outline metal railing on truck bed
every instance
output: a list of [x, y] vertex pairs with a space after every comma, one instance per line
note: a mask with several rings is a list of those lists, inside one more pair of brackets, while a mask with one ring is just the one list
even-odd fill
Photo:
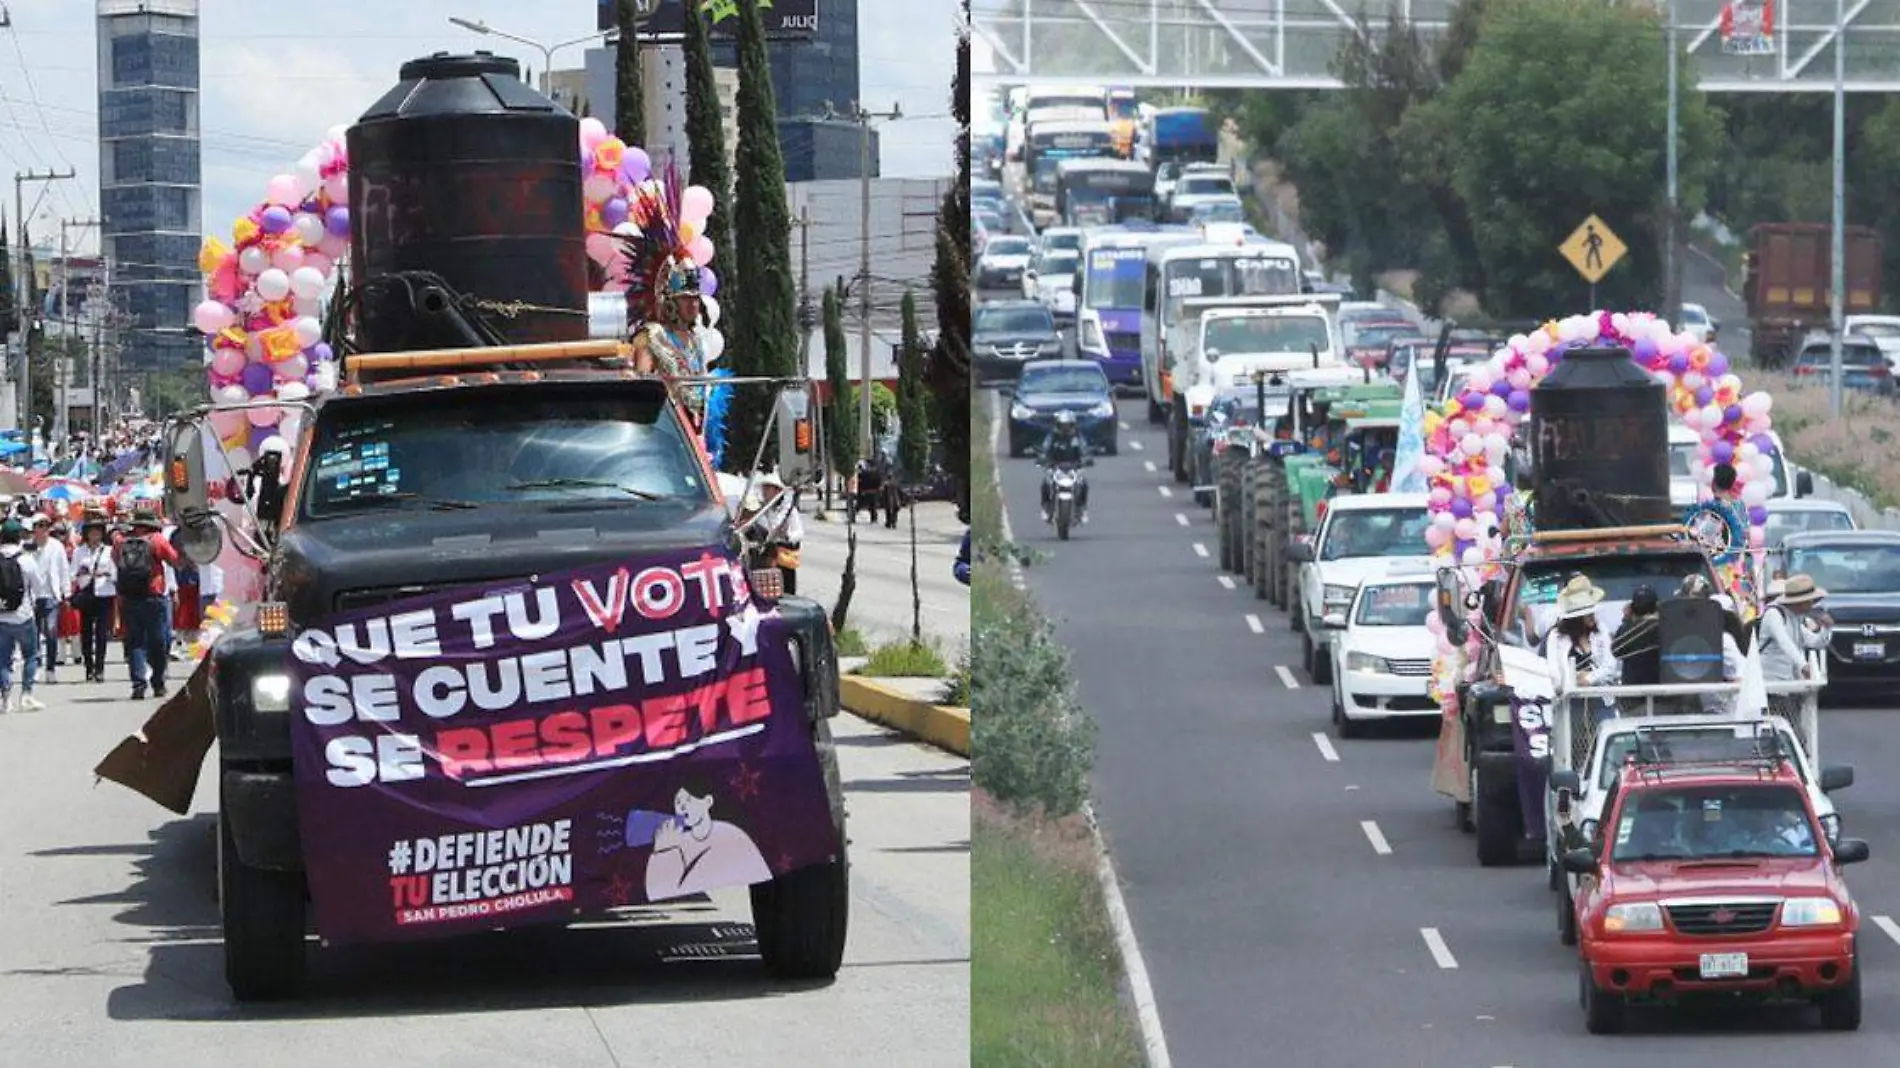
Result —
[[[1664, 718], [1676, 714], [1702, 714], [1723, 709], [1705, 709], [1702, 697], [1724, 697], [1730, 710], [1742, 688], [1740, 683], [1580, 687], [1556, 695], [1551, 718], [1551, 754], [1556, 768], [1577, 769], [1587, 766], [1596, 744], [1600, 719]], [[1806, 749], [1809, 761], [1818, 768], [1818, 699], [1826, 680], [1824, 675], [1813, 679], [1765, 683], [1768, 702], [1765, 715], [1782, 719], [1796, 732]], [[1606, 698], [1614, 706], [1614, 715], [1602, 704]]]

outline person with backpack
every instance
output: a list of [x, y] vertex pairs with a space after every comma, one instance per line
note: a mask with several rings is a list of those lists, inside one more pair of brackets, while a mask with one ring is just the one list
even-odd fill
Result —
[[[38, 666], [37, 624], [31, 592], [39, 578], [32, 557], [24, 553], [25, 527], [10, 517], [0, 527], [0, 712], [40, 711], [45, 707], [32, 693]], [[16, 648], [21, 652], [24, 662], [19, 695], [16, 701], [13, 689], [13, 661]]]
[[182, 559], [162, 533], [162, 525], [151, 503], [141, 502], [134, 510], [131, 535], [118, 538], [113, 555], [117, 571], [117, 584], [134, 700], [144, 699], [149, 684], [153, 697], [166, 697], [165, 673], [169, 660], [170, 619], [166, 565], [179, 563]]
[[102, 513], [88, 512], [82, 525], [82, 543], [75, 549], [72, 561], [74, 577], [72, 600], [80, 615], [80, 648], [87, 682], [104, 682], [106, 649], [113, 627], [117, 572], [113, 560], [112, 548], [107, 542], [107, 525]]

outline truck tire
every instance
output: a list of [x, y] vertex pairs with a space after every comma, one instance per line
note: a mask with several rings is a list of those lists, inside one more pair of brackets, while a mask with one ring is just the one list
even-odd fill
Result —
[[1625, 1003], [1621, 995], [1603, 990], [1596, 985], [1588, 961], [1580, 961], [1580, 1001], [1584, 1012], [1586, 1030], [1592, 1034], [1612, 1034], [1620, 1032], [1623, 1028]]
[[1225, 572], [1232, 573], [1240, 571], [1239, 530], [1237, 507], [1241, 490], [1242, 467], [1246, 457], [1229, 450], [1221, 455], [1216, 502], [1216, 519], [1220, 529], [1221, 565]]
[[815, 722], [815, 739], [825, 776], [832, 817], [839, 836], [839, 856], [827, 863], [803, 868], [750, 888], [753, 919], [763, 966], [769, 975], [784, 980], [834, 979], [842, 961], [848, 928], [849, 888], [848, 836], [841, 775], [828, 723], [822, 719]]
[[1255, 565], [1255, 546], [1253, 538], [1253, 521], [1254, 515], [1253, 496], [1256, 491], [1257, 477], [1256, 462], [1243, 463], [1240, 473], [1241, 490], [1235, 508], [1238, 517], [1237, 540], [1239, 546], [1240, 566], [1237, 573], [1243, 576], [1247, 582], [1251, 583]]
[[300, 874], [251, 868], [242, 863], [221, 804], [219, 819], [218, 875], [227, 982], [238, 1002], [274, 1001], [295, 997], [302, 989], [306, 968], [305, 882]]
[[1516, 863], [1518, 846], [1522, 838], [1522, 817], [1516, 794], [1516, 780], [1489, 772], [1479, 763], [1476, 774], [1473, 807], [1477, 856], [1481, 867], [1507, 866]]
[[1168, 417], [1168, 411], [1155, 398], [1152, 392], [1148, 396], [1146, 401], [1147, 415], [1147, 420], [1150, 425], [1161, 426], [1166, 424]]
[[1856, 938], [1851, 963], [1852, 970], [1846, 984], [1821, 994], [1817, 999], [1823, 1027], [1831, 1031], [1856, 1031], [1860, 1029], [1862, 1016], [1861, 973], [1862, 969], [1858, 957], [1858, 944]]
[[1170, 428], [1170, 454], [1173, 479], [1177, 484], [1186, 485], [1191, 484], [1190, 458], [1188, 454], [1190, 433], [1184, 404], [1178, 399], [1171, 404]]
[[1567, 947], [1574, 947], [1578, 940], [1578, 928], [1575, 913], [1575, 904], [1566, 882], [1554, 896], [1556, 901], [1558, 933], [1560, 944]]

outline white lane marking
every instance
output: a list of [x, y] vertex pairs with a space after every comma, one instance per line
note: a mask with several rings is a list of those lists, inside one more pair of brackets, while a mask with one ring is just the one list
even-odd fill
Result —
[[1314, 732], [1311, 736], [1326, 762], [1339, 762], [1340, 758], [1329, 737], [1324, 732]]
[[1209, 553], [1207, 547], [1202, 543], [1193, 543], [1193, 549], [1197, 556], [1201, 558], [1209, 558]]
[[1136, 451], [1141, 451], [1144, 449], [1144, 445], [1139, 440], [1127, 442], [1129, 449]]
[[1224, 574], [1217, 576], [1217, 579], [1224, 588], [1231, 591], [1237, 588], [1235, 583], [1231, 576]]
[[1434, 927], [1422, 927], [1420, 932], [1434, 960], [1441, 969], [1452, 970], [1458, 967], [1457, 961], [1450, 951], [1438, 929]]
[[1190, 521], [1188, 517], [1185, 513], [1175, 513], [1175, 519], [1180, 526], [1185, 527], [1190, 526]]
[[1265, 634], [1265, 628], [1263, 623], [1257, 614], [1250, 613], [1245, 615], [1245, 620], [1250, 630], [1256, 634]]
[[1138, 1026], [1147, 1052], [1146, 1063], [1150, 1068], [1171, 1068], [1171, 1062], [1152, 987], [1125, 902], [1092, 806], [1085, 802], [1084, 811], [1097, 850], [1097, 872], [1131, 994], [1137, 1011]]
[[1171, 487], [1164, 485], [1156, 487], [1163, 498], [1170, 498], [1174, 495]]
[[1283, 665], [1275, 665], [1274, 670], [1284, 685], [1290, 689], [1300, 689], [1300, 684], [1289, 669]]
[[1130, 424], [1125, 421], [1118, 421], [1118, 427], [1120, 430], [1127, 431], [1131, 429]]
[[1156, 473], [1158, 469], [1156, 464], [1152, 461], [1143, 461], [1144, 468], [1147, 473]]
[[1873, 918], [1876, 925], [1896, 943], [1900, 943], [1900, 923], [1896, 923], [1892, 918], [1886, 915], [1878, 915]]
[[1381, 855], [1389, 855], [1392, 851], [1390, 845], [1375, 821], [1371, 820], [1363, 820], [1360, 825], [1376, 854]]
[[[1027, 586], [1020, 560], [1012, 555], [1007, 564], [1007, 572], [1012, 588], [1026, 592]], [[1014, 545], [1014, 538], [1006, 502], [1000, 510], [1000, 528], [1005, 543]], [[992, 418], [991, 448], [993, 457], [999, 454], [1001, 446], [1002, 423], [1000, 419]], [[992, 485], [999, 501], [1004, 500], [1000, 478], [1001, 465], [992, 463]]]

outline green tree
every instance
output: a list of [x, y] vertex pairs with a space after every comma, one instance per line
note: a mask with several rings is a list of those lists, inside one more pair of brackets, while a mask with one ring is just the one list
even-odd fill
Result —
[[42, 424], [50, 434], [52, 426], [53, 392], [51, 378], [47, 372], [49, 360], [43, 319], [40, 313], [44, 303], [44, 295], [38, 285], [37, 265], [33, 256], [30, 232], [23, 227], [21, 238], [24, 250], [26, 278], [25, 306], [20, 309], [21, 325], [25, 335], [26, 355], [26, 368], [28, 376], [27, 405], [30, 430], [34, 420], [45, 420]]
[[694, 9], [686, 19], [683, 46], [685, 62], [685, 123], [689, 146], [689, 171], [692, 182], [705, 188], [713, 194], [714, 207], [708, 218], [705, 235], [717, 250], [729, 251], [730, 219], [732, 186], [731, 163], [726, 154], [726, 140], [708, 28], [701, 13]]
[[0, 221], [0, 338], [19, 329], [19, 322], [15, 306], [12, 260], [5, 221]]
[[[1488, 314], [1503, 318], [1540, 318], [1581, 308], [1590, 289], [1554, 249], [1588, 213], [1596, 213], [1622, 237], [1631, 252], [1598, 286], [1596, 304], [1603, 307], [1653, 307], [1661, 290], [1661, 231], [1664, 210], [1657, 178], [1663, 170], [1666, 56], [1661, 49], [1602, 47], [1604, 41], [1661, 40], [1662, 30], [1654, 10], [1578, 0], [1488, 0], [1478, 30], [1482, 43], [1444, 91], [1404, 115], [1403, 144], [1437, 147], [1429, 162], [1440, 169], [1470, 222], [1479, 297]], [[1720, 119], [1696, 86], [1693, 64], [1680, 66], [1680, 179], [1685, 218], [1699, 211], [1720, 135]]]
[[954, 148], [957, 179], [943, 198], [936, 226], [936, 253], [930, 274], [938, 324], [937, 341], [929, 356], [929, 381], [935, 400], [935, 423], [940, 433], [948, 471], [958, 484], [960, 509], [967, 510], [969, 504], [971, 399], [971, 337], [973, 309], [969, 284], [971, 257], [969, 226], [970, 138], [970, 6], [964, 0], [956, 69], [949, 97], [958, 131]]
[[907, 289], [901, 301], [901, 342], [898, 359], [898, 407], [900, 426], [898, 449], [899, 470], [907, 480], [921, 481], [928, 471], [930, 447], [930, 408], [925, 377], [925, 354], [919, 332], [914, 294]]
[[615, 24], [617, 33], [615, 75], [615, 134], [628, 145], [644, 146], [646, 141], [645, 114], [641, 64], [641, 49], [638, 33], [640, 18], [638, 0], [616, 0]]
[[[740, 0], [736, 38], [738, 54], [738, 137], [733, 221], [734, 247], [725, 254], [734, 291], [729, 340], [736, 374], [788, 378], [802, 374], [797, 364], [796, 292], [790, 254], [790, 219], [781, 149], [777, 137], [776, 106], [758, 0]], [[778, 391], [756, 386], [737, 390], [730, 410], [726, 464], [731, 468], [748, 463], [761, 441]], [[764, 463], [769, 467], [776, 463], [775, 442], [767, 442]]]
[[851, 402], [851, 388], [849, 379], [847, 342], [842, 319], [840, 285], [826, 287], [824, 292], [822, 317], [826, 370], [830, 399], [825, 416], [827, 450], [833, 471], [847, 478], [857, 468], [859, 440], [857, 408]]

